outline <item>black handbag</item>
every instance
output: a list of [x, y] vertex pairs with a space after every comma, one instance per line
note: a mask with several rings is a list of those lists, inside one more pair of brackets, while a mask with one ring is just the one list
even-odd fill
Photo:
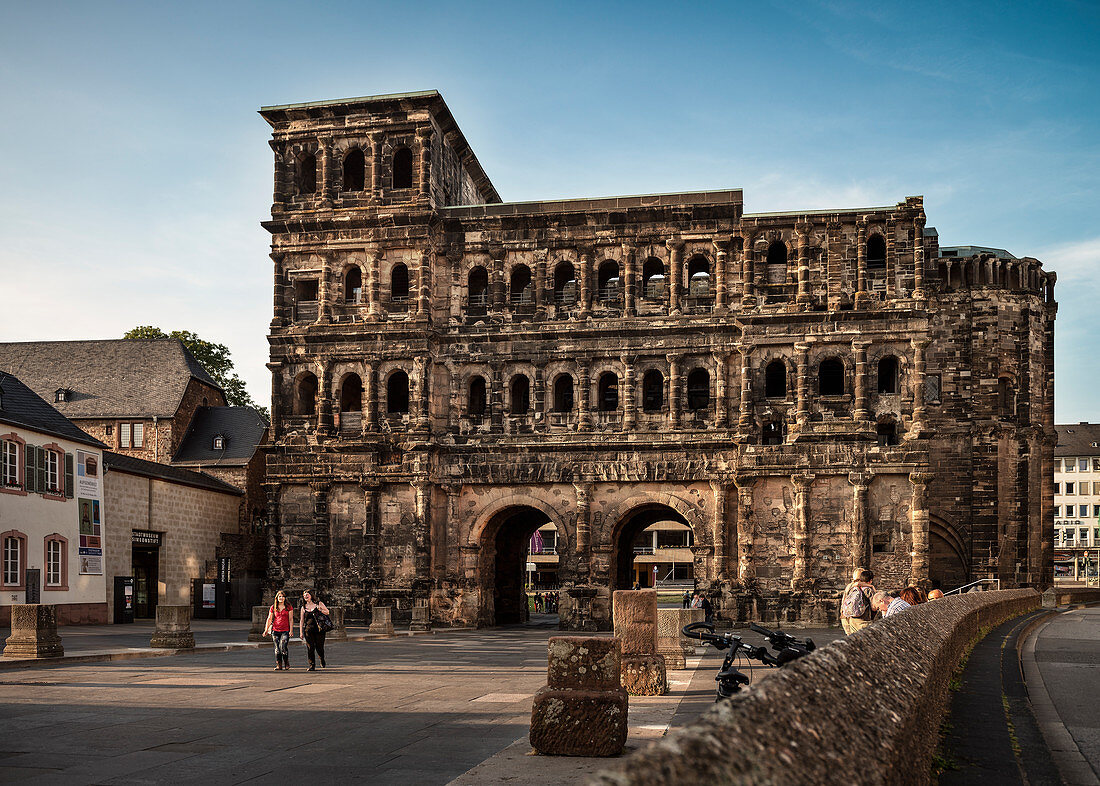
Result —
[[329, 615], [323, 613], [318, 610], [314, 610], [314, 615], [318, 630], [321, 633], [326, 633], [334, 629], [334, 625]]

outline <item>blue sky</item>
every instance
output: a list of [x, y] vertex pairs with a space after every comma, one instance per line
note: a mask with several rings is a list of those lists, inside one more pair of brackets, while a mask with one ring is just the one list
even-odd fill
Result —
[[440, 90], [503, 199], [515, 200], [743, 187], [749, 212], [889, 204], [919, 193], [943, 243], [997, 246], [1038, 258], [1058, 273], [1057, 421], [1099, 420], [1097, 349], [1100, 239], [1100, 6], [1093, 2], [931, 3], [760, 2], [678, 5], [667, 3], [324, 3], [6, 3], [0, 38], [0, 292], [0, 339], [11, 340], [115, 337], [138, 323], [188, 330], [228, 345], [256, 400], [269, 399], [266, 334], [271, 315], [269, 237], [258, 224], [269, 214], [272, 186], [269, 128], [255, 112], [262, 105], [428, 89]]

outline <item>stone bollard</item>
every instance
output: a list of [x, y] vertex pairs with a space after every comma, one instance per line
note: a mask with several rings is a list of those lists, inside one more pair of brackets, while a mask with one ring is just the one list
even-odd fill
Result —
[[190, 627], [191, 613], [191, 606], [181, 605], [158, 605], [156, 609], [155, 629], [150, 642], [150, 647], [157, 648], [187, 649], [195, 647], [194, 637]]
[[657, 653], [665, 658], [666, 668], [677, 669], [686, 669], [686, 658], [695, 655], [694, 640], [682, 635], [682, 627], [694, 621], [703, 621], [705, 612], [701, 609], [657, 609]]
[[605, 637], [550, 637], [548, 644], [548, 670], [547, 685], [539, 690], [534, 697], [529, 740], [537, 754], [598, 757], [618, 756], [622, 751], [627, 737], [628, 696], [621, 684], [621, 647], [618, 639]]
[[1045, 590], [1042, 594], [1042, 607], [1050, 609], [1057, 607], [1057, 595], [1052, 587]]
[[4, 657], [25, 659], [62, 657], [64, 653], [62, 642], [57, 633], [56, 607], [52, 605], [34, 604], [18, 604], [11, 607], [11, 633], [7, 640], [3, 653]]
[[429, 610], [429, 605], [415, 605], [412, 609], [412, 620], [410, 626], [410, 632], [429, 632], [431, 629]]
[[326, 634], [326, 641], [346, 641], [348, 637], [345, 625], [344, 614], [344, 607], [328, 606], [330, 618], [333, 624], [333, 629]]
[[657, 601], [656, 590], [616, 590], [613, 596], [613, 612], [614, 634], [622, 643], [622, 685], [630, 695], [665, 695], [668, 691], [665, 661], [657, 652]]
[[266, 623], [267, 616], [270, 610], [271, 606], [252, 606], [252, 613], [251, 626], [249, 630], [247, 640], [250, 642], [261, 642], [270, 640], [270, 636], [264, 636], [263, 633]]
[[372, 620], [368, 632], [372, 634], [379, 634], [387, 636], [395, 636], [392, 621], [392, 607], [388, 606], [374, 606], [372, 609]]

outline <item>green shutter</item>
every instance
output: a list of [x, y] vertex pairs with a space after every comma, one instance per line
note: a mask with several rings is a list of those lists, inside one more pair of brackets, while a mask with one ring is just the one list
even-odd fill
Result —
[[65, 476], [64, 481], [65, 495], [68, 499], [74, 497], [74, 455], [70, 453], [65, 453], [65, 460], [64, 468]]
[[36, 490], [40, 493], [44, 493], [47, 491], [46, 472], [46, 455], [47, 451], [41, 447], [36, 447]]
[[24, 447], [24, 472], [25, 484], [24, 488], [27, 493], [34, 493], [37, 487], [35, 481], [36, 477], [35, 470], [35, 447], [27, 443]]

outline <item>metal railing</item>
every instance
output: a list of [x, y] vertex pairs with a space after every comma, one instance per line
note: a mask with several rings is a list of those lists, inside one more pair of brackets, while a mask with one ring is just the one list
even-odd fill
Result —
[[1000, 579], [996, 578], [983, 578], [957, 588], [951, 590], [944, 593], [945, 596], [956, 594], [960, 594], [969, 589], [978, 585], [993, 584], [995, 589], [1000, 590]]

